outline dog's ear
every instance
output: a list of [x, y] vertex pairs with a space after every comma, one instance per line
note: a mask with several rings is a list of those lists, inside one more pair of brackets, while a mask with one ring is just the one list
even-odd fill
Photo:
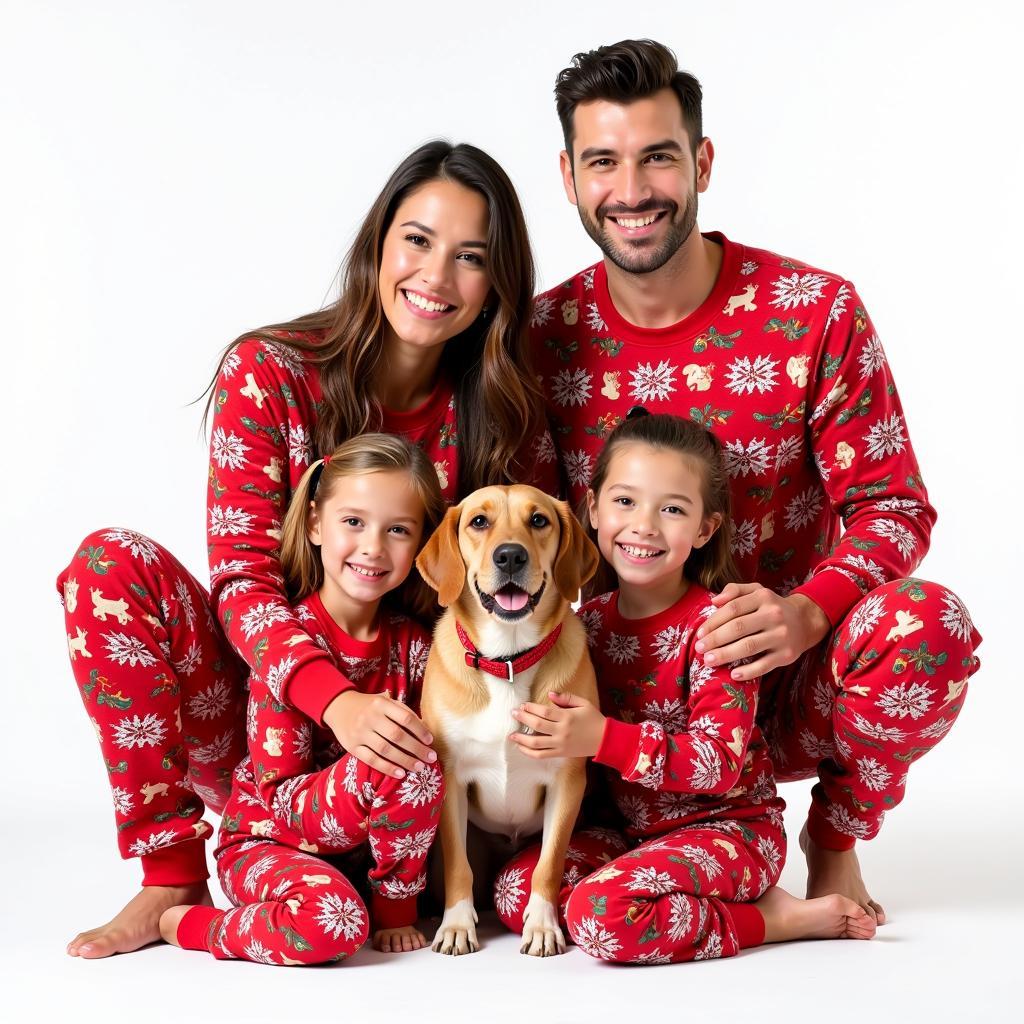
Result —
[[595, 573], [599, 563], [599, 555], [597, 549], [575, 516], [567, 502], [555, 501], [562, 531], [553, 571], [555, 586], [564, 599], [571, 603], [578, 599], [580, 589]]
[[460, 595], [465, 585], [466, 577], [465, 566], [458, 543], [458, 529], [461, 509], [460, 505], [450, 508], [416, 559], [417, 568], [425, 582], [438, 593], [438, 603], [443, 607], [449, 607]]

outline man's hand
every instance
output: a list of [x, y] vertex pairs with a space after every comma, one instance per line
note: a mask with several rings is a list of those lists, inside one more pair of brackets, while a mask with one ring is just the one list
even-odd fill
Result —
[[513, 719], [533, 730], [533, 735], [515, 732], [508, 737], [526, 755], [537, 760], [558, 757], [592, 757], [600, 747], [605, 725], [605, 717], [593, 703], [572, 694], [548, 692], [553, 705], [545, 705], [528, 702], [512, 712]]
[[421, 771], [426, 763], [436, 761], [438, 755], [428, 746], [434, 739], [419, 717], [405, 705], [384, 694], [365, 694], [351, 688], [337, 696], [328, 706], [324, 714], [324, 722], [347, 751], [372, 768], [397, 778], [403, 778], [407, 771]]
[[731, 679], [746, 681], [793, 662], [806, 651], [821, 641], [831, 631], [831, 625], [824, 613], [813, 601], [801, 594], [783, 597], [759, 584], [728, 584], [712, 601], [717, 609], [698, 631], [696, 649], [706, 665], [722, 666], [743, 659], [749, 659], [747, 663], [733, 668]]

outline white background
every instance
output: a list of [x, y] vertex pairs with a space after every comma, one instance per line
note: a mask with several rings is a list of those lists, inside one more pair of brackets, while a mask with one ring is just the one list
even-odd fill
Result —
[[[74, 1012], [77, 1019], [340, 1018], [607, 1020], [640, 1010], [684, 1019], [725, 999], [728, 1011], [786, 1020], [925, 1014], [938, 1019], [1007, 1015], [1021, 922], [1019, 864], [1022, 830], [1015, 755], [1024, 704], [1014, 642], [1020, 611], [1010, 603], [1021, 574], [1021, 274], [1020, 23], [1013, 3], [601, 3], [267, 3], [25, 3], [0, 1], [0, 290], [3, 296], [3, 391], [8, 453], [2, 504], [5, 571], [0, 603], [4, 672], [2, 757], [4, 926], [0, 931], [1, 1010]], [[196, 405], [223, 346], [242, 330], [311, 310], [332, 294], [332, 277], [359, 221], [393, 166], [415, 145], [438, 135], [483, 146], [509, 170], [526, 208], [544, 288], [598, 258], [563, 195], [556, 164], [561, 141], [551, 93], [554, 77], [576, 51], [642, 34], [668, 42], [705, 86], [705, 129], [717, 148], [711, 190], [701, 199], [700, 226], [849, 275], [865, 298], [893, 368], [939, 521], [923, 574], [959, 591], [987, 639], [963, 718], [938, 751], [913, 770], [906, 803], [862, 853], [870, 885], [893, 919], [873, 944], [833, 943], [755, 950], [734, 961], [639, 972], [592, 963], [577, 950], [554, 962], [531, 963], [497, 934], [482, 955], [452, 962], [425, 952], [384, 964], [371, 952], [334, 971], [278, 971], [160, 948], [98, 964], [69, 960], [62, 948], [75, 931], [104, 921], [134, 889], [138, 866], [118, 862], [105, 774], [69, 671], [53, 579], [87, 530], [117, 524], [151, 533], [205, 580], [205, 452]], [[806, 805], [806, 786], [785, 787], [794, 838]], [[804, 874], [795, 848], [783, 880], [800, 893]]]

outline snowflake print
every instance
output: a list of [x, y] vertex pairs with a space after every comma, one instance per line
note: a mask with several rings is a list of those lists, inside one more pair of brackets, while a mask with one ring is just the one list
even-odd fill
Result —
[[258, 633], [266, 631], [272, 624], [289, 621], [291, 613], [287, 606], [280, 603], [269, 602], [266, 604], [258, 603], [241, 615], [240, 623], [246, 640], [249, 640]]
[[343, 787], [346, 793], [351, 795], [355, 795], [358, 789], [357, 780], [357, 774], [359, 763], [355, 757], [350, 756], [346, 761], [343, 779]]
[[903, 429], [901, 416], [894, 412], [888, 419], [883, 417], [870, 427], [868, 433], [861, 438], [868, 443], [866, 450], [868, 458], [877, 461], [894, 454], [902, 453], [906, 447], [906, 438]]
[[201, 650], [197, 641], [193, 641], [185, 655], [182, 659], [172, 662], [175, 671], [178, 675], [191, 676], [202, 663]]
[[822, 718], [831, 719], [834, 703], [834, 694], [831, 685], [825, 680], [819, 679], [815, 682], [812, 692], [812, 701], [815, 709]]
[[581, 278], [585, 290], [593, 290], [594, 284], [594, 276], [596, 268], [592, 267], [582, 273]]
[[781, 469], [788, 465], [792, 462], [799, 458], [802, 447], [802, 441], [800, 437], [791, 436], [782, 439], [778, 444], [775, 457], [775, 470]]
[[693, 742], [693, 750], [697, 756], [690, 762], [693, 769], [690, 780], [691, 784], [696, 791], [713, 789], [721, 780], [721, 761], [720, 756], [714, 744], [708, 741], [695, 738]]
[[825, 323], [826, 330], [833, 323], [838, 321], [845, 312], [847, 303], [852, 293], [850, 287], [844, 282], [840, 287], [834, 299]]
[[614, 958], [614, 954], [621, 949], [621, 945], [613, 933], [603, 926], [597, 917], [588, 916], [581, 919], [573, 937], [580, 948], [589, 955], [603, 959], [610, 960]]
[[204, 746], [199, 747], [191, 752], [190, 759], [198, 764], [210, 764], [222, 760], [230, 752], [233, 745], [234, 735], [233, 730], [229, 729]]
[[297, 757], [303, 759], [308, 759], [312, 758], [312, 723], [307, 721], [303, 723], [295, 729], [295, 734], [293, 742], [293, 754]]
[[303, 424], [298, 424], [288, 427], [289, 460], [296, 466], [305, 466], [310, 463], [312, 451], [312, 437]]
[[237, 928], [238, 932], [244, 934], [249, 934], [260, 907], [259, 903], [254, 903], [242, 908], [241, 913], [238, 919]]
[[274, 866], [277, 862], [277, 858], [272, 854], [265, 854], [255, 860], [246, 871], [242, 885], [243, 891], [255, 896], [259, 888], [259, 882]]
[[525, 868], [511, 868], [502, 872], [495, 881], [494, 896], [495, 908], [506, 917], [515, 915], [521, 906], [524, 895]]
[[776, 878], [781, 870], [783, 858], [778, 846], [773, 839], [767, 836], [758, 837], [757, 844], [757, 848], [768, 865], [768, 869]]
[[683, 645], [689, 639], [689, 631], [677, 625], [672, 625], [657, 633], [654, 638], [651, 645], [651, 653], [661, 662], [671, 661], [679, 657]]
[[563, 369], [552, 378], [552, 396], [555, 403], [563, 407], [576, 405], [582, 406], [588, 402], [591, 397], [593, 375], [588, 371], [581, 369]]
[[252, 530], [254, 516], [243, 509], [230, 506], [225, 508], [215, 504], [210, 510], [210, 525], [209, 529], [212, 536], [236, 536], [248, 533]]
[[811, 486], [792, 499], [786, 506], [785, 527], [791, 530], [798, 530], [814, 522], [821, 511], [824, 499], [823, 493], [817, 486]]
[[422, 681], [430, 650], [430, 643], [417, 639], [410, 642], [408, 654], [408, 677], [411, 683], [415, 685]]
[[919, 731], [918, 736], [923, 739], [937, 739], [943, 736], [952, 728], [954, 721], [939, 717], [934, 723]]
[[640, 642], [638, 636], [620, 635], [611, 630], [604, 652], [615, 664], [620, 665], [634, 661], [640, 653]]
[[771, 392], [777, 385], [778, 373], [775, 368], [779, 362], [767, 356], [758, 355], [751, 361], [749, 357], [743, 356], [738, 358], [728, 366], [729, 383], [726, 389], [734, 394], [752, 394], [755, 390], [760, 394]]
[[530, 319], [530, 328], [536, 328], [546, 325], [551, 319], [552, 314], [555, 304], [555, 300], [549, 296], [540, 296], [535, 300]]
[[118, 543], [122, 549], [127, 549], [133, 558], [141, 558], [144, 564], [148, 566], [156, 560], [158, 554], [157, 549], [153, 541], [141, 534], [134, 531], [118, 528], [107, 531], [102, 534], [104, 540], [113, 543]]
[[756, 524], [753, 520], [744, 520], [733, 525], [732, 535], [730, 539], [730, 550], [733, 554], [744, 556], [753, 552], [758, 540], [758, 532]]
[[860, 379], [865, 380], [885, 365], [886, 359], [880, 342], [877, 336], [872, 336], [865, 341], [858, 359], [860, 370]]
[[831, 758], [835, 752], [832, 743], [815, 735], [810, 729], [804, 727], [799, 736], [800, 746], [808, 757], [817, 760]]
[[221, 374], [225, 380], [230, 380], [238, 370], [242, 363], [242, 358], [238, 355], [237, 348], [231, 351], [225, 358], [221, 367]]
[[302, 356], [297, 350], [287, 345], [262, 339], [261, 343], [264, 349], [279, 367], [289, 372], [294, 376], [301, 379], [305, 376], [306, 370]]
[[968, 641], [974, 629], [973, 621], [967, 609], [957, 596], [950, 592], [945, 592], [942, 597], [944, 608], [940, 615], [940, 622], [953, 638], [963, 641]]
[[654, 867], [642, 867], [633, 870], [630, 879], [626, 881], [626, 887], [629, 891], [650, 893], [654, 895], [660, 895], [672, 891], [674, 883], [670, 875], [665, 871], [660, 872]]
[[872, 522], [868, 525], [868, 531], [891, 542], [903, 557], [909, 559], [917, 548], [917, 542], [912, 532], [903, 524], [891, 519], [880, 519]]
[[278, 965], [275, 960], [273, 951], [257, 939], [253, 938], [244, 948], [244, 953], [247, 959], [253, 962], [269, 965]]
[[873, 560], [863, 555], [858, 554], [856, 555], [846, 555], [842, 558], [844, 563], [867, 574], [872, 580], [876, 586], [880, 586], [886, 582], [886, 576], [884, 571], [880, 565]]
[[892, 773], [883, 765], [874, 758], [869, 756], [857, 758], [856, 764], [861, 783], [867, 788], [874, 792], [880, 792], [886, 789], [892, 778]]
[[211, 456], [221, 469], [228, 468], [235, 470], [243, 469], [249, 462], [245, 455], [250, 449], [234, 431], [227, 433], [223, 427], [217, 427], [213, 432], [211, 439]]
[[655, 802], [655, 809], [663, 820], [667, 821], [687, 817], [699, 806], [690, 799], [687, 794], [668, 792], [662, 792], [657, 795]]
[[392, 856], [396, 859], [405, 858], [422, 857], [426, 855], [433, 841], [437, 830], [436, 826], [397, 838], [392, 843]]
[[324, 812], [320, 823], [321, 833], [319, 838], [322, 843], [335, 848], [346, 848], [350, 846], [351, 842], [347, 834], [335, 816], [330, 812]]
[[691, 694], [695, 694], [713, 677], [715, 669], [713, 665], [706, 665], [701, 661], [695, 660], [690, 663], [688, 678], [689, 686]]
[[588, 303], [585, 317], [587, 326], [590, 330], [596, 333], [603, 333], [607, 331], [607, 326], [601, 317], [596, 303]]
[[680, 847], [681, 854], [692, 862], [703, 871], [709, 881], [721, 874], [723, 869], [721, 863], [708, 851], [703, 847], [691, 844], [686, 844]]
[[828, 806], [827, 817], [829, 822], [835, 830], [845, 835], [860, 839], [866, 839], [869, 831], [869, 823], [853, 815], [844, 807], [835, 804]]
[[190, 698], [187, 705], [189, 716], [204, 721], [218, 717], [227, 709], [231, 701], [231, 694], [229, 688], [223, 680], [217, 680], [210, 686]]
[[593, 471], [593, 462], [591, 456], [585, 451], [581, 449], [574, 451], [566, 452], [564, 458], [566, 472], [570, 482], [575, 485], [585, 486], [589, 485]]
[[129, 853], [134, 856], [146, 856], [158, 849], [164, 848], [174, 842], [176, 835], [172, 830], [163, 830], [159, 832], [151, 833], [146, 840], [138, 839], [129, 846]]
[[223, 587], [220, 592], [220, 596], [222, 600], [236, 596], [238, 594], [245, 593], [254, 588], [256, 584], [255, 580], [242, 578], [233, 580]]
[[546, 430], [534, 441], [533, 448], [533, 453], [536, 461], [541, 464], [553, 463], [557, 461], [557, 450], [552, 436], [550, 431]]
[[216, 565], [212, 566], [210, 570], [211, 584], [215, 584], [224, 575], [247, 571], [250, 567], [250, 562], [239, 559], [232, 559], [230, 560], [223, 560]]
[[624, 794], [616, 797], [616, 803], [620, 811], [636, 831], [644, 831], [650, 823], [650, 811], [645, 801], [640, 796]]
[[903, 513], [911, 518], [917, 518], [923, 509], [921, 502], [913, 499], [907, 499], [896, 497], [892, 497], [876, 502], [874, 508], [879, 511], [898, 511]]
[[385, 897], [395, 899], [405, 899], [413, 897], [423, 890], [426, 881], [424, 873], [407, 882], [397, 878], [389, 878], [384, 880], [381, 891]]
[[669, 895], [669, 921], [668, 938], [672, 941], [677, 942], [690, 931], [692, 923], [692, 917], [691, 898], [685, 894], [676, 892]]
[[358, 938], [365, 928], [365, 912], [358, 902], [349, 897], [343, 897], [331, 891], [320, 897], [318, 908], [320, 912], [319, 916], [315, 919], [325, 933], [336, 939], [342, 935], [350, 941]]
[[656, 722], [669, 732], [682, 732], [687, 726], [688, 709], [684, 701], [678, 698], [670, 699], [666, 697], [660, 705], [657, 700], [647, 703], [642, 712], [646, 719]]
[[310, 774], [301, 774], [287, 779], [279, 785], [274, 793], [270, 809], [276, 818], [288, 825], [294, 796], [305, 786], [310, 778]]
[[923, 682], [903, 683], [884, 689], [876, 704], [887, 717], [903, 719], [908, 716], [915, 721], [926, 714], [934, 702], [935, 692]]
[[436, 800], [441, 791], [442, 779], [440, 773], [434, 765], [428, 765], [418, 772], [409, 772], [403, 781], [398, 793], [401, 805], [408, 804], [414, 807], [424, 806]]
[[872, 594], [861, 603], [850, 617], [849, 631], [851, 640], [856, 640], [874, 630], [886, 612], [883, 595]]
[[766, 438], [758, 439], [754, 438], [746, 447], [741, 439], [726, 443], [724, 452], [726, 471], [730, 477], [746, 476], [750, 474], [758, 475], [767, 472], [771, 461], [772, 444], [766, 444]]
[[[281, 695], [284, 681], [288, 676], [297, 663], [296, 659], [290, 655], [268, 669], [264, 678], [264, 682], [277, 704], [281, 702]], [[284, 621], [279, 618], [272, 621]]]
[[185, 581], [180, 579], [175, 583], [175, 592], [179, 603], [186, 617], [187, 623], [190, 628], [194, 627], [197, 617], [192, 596]]
[[381, 666], [381, 658], [379, 657], [365, 659], [358, 656], [341, 654], [343, 673], [353, 682], [357, 682], [377, 672]]
[[114, 786], [112, 792], [114, 807], [117, 814], [124, 816], [130, 814], [134, 806], [134, 798], [132, 793], [122, 787]]
[[754, 273], [758, 269], [759, 265], [756, 261], [750, 260], [746, 260], [741, 264], [740, 272], [744, 277]]
[[588, 646], [593, 647], [598, 640], [602, 623], [602, 617], [601, 612], [597, 609], [590, 609], [581, 612], [579, 616], [580, 620], [585, 632]]
[[784, 275], [777, 279], [773, 285], [774, 298], [770, 299], [770, 304], [783, 310], [794, 309], [801, 306], [806, 307], [816, 302], [823, 297], [823, 289], [829, 279], [820, 274], [808, 273], [799, 275], [795, 272], [788, 277]]
[[867, 737], [877, 740], [898, 743], [904, 743], [909, 735], [906, 731], [895, 726], [889, 727], [872, 723], [859, 713], [854, 711], [854, 725], [857, 730]]
[[708, 934], [705, 944], [695, 952], [694, 959], [699, 961], [720, 958], [723, 952], [722, 939], [718, 933], [713, 932]]
[[150, 746], [155, 746], [165, 740], [167, 731], [165, 720], [152, 712], [142, 717], [135, 715], [130, 718], [125, 715], [114, 727], [114, 734], [115, 744], [120, 748], [125, 749], [142, 748]]
[[109, 634], [100, 634], [105, 642], [109, 660], [122, 666], [126, 664], [132, 667], [139, 665], [145, 668], [157, 664], [157, 658], [147, 650], [141, 639], [134, 637], [130, 637], [123, 633], [113, 632]]
[[630, 394], [635, 401], [642, 402], [667, 399], [671, 393], [676, 391], [674, 384], [678, 368], [666, 360], [661, 360], [656, 367], [651, 363], [639, 364], [635, 370], [631, 370], [632, 384]]

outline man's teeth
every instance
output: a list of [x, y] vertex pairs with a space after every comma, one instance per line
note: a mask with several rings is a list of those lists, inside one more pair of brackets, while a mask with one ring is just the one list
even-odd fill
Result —
[[635, 547], [630, 545], [620, 544], [621, 548], [632, 557], [639, 558], [652, 558], [662, 554], [661, 550]]
[[404, 291], [403, 293], [409, 302], [426, 311], [439, 312], [445, 311], [453, 307], [448, 304], [435, 302], [427, 299], [417, 293], [410, 291]]
[[658, 214], [656, 213], [643, 218], [615, 218], [617, 223], [621, 226], [632, 229], [648, 226], [657, 219]]
[[349, 568], [354, 572], [365, 577], [376, 578], [386, 575], [386, 572], [382, 570], [373, 570], [364, 568], [347, 562]]

